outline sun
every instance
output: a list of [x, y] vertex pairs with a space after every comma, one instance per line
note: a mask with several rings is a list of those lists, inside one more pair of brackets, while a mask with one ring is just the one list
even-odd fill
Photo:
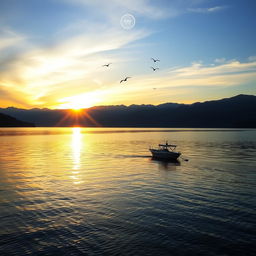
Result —
[[81, 111], [81, 108], [72, 108], [73, 111], [76, 112], [76, 113]]
[[79, 115], [80, 115], [81, 111], [82, 113], [82, 108], [71, 108], [70, 110], [74, 113], [72, 114]]
[[82, 109], [92, 107], [93, 105], [92, 101], [90, 102], [82, 100], [77, 100], [73, 99], [61, 105], [61, 108], [70, 109], [74, 111], [75, 112], [80, 112]]
[[65, 98], [59, 100], [60, 104], [61, 103], [57, 108], [62, 109], [71, 109], [75, 112], [78, 112], [85, 108], [89, 108], [93, 106], [100, 101], [99, 96], [98, 98], [96, 94], [89, 93], [85, 93], [87, 94], [83, 94]]
[[85, 105], [82, 106], [82, 105], [74, 103], [70, 103], [70, 107], [67, 107], [70, 109], [74, 111], [75, 112], [80, 112], [84, 107], [85, 109]]

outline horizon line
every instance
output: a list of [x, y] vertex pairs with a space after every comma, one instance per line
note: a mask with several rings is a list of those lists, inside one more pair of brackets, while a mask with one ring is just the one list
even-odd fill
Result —
[[123, 104], [109, 105], [97, 105], [86, 108], [72, 109], [74, 108], [65, 108], [61, 109], [59, 108], [55, 108], [41, 107], [43, 108], [38, 107], [26, 108], [21, 108], [13, 106], [5, 107], [0, 107], [0, 109], [5, 109], [12, 108], [24, 110], [42, 109], [53, 110], [85, 110], [100, 107], [104, 107], [119, 106], [130, 107], [135, 105], [138, 106], [158, 106], [166, 104], [171, 104], [188, 105], [192, 105], [198, 103], [204, 103], [212, 101], [229, 99], [232, 98], [240, 96], [256, 96], [255, 94], [245, 94], [241, 93], [233, 96], [223, 98], [206, 100], [204, 101], [196, 101], [192, 103], [186, 103], [170, 102], [166, 102], [158, 104], [135, 104], [135, 103], [128, 105]]

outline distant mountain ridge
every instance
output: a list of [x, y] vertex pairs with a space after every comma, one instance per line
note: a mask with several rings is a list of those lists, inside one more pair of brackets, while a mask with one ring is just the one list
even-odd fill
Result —
[[0, 127], [34, 127], [35, 125], [31, 123], [27, 122], [25, 122], [18, 120], [17, 119], [7, 115], [0, 113]]
[[32, 109], [28, 110], [15, 108], [0, 108], [0, 112], [4, 113], [28, 122], [32, 122], [39, 126], [72, 126], [76, 125], [93, 127], [97, 126], [110, 127], [179, 127], [226, 128], [238, 128], [243, 127], [252, 128], [256, 128], [256, 96], [252, 95], [245, 95], [241, 94], [234, 97], [190, 104], [168, 103], [157, 105], [133, 105], [127, 106], [123, 105], [111, 106], [99, 106], [86, 109], [77, 114], [73, 113], [69, 110]]

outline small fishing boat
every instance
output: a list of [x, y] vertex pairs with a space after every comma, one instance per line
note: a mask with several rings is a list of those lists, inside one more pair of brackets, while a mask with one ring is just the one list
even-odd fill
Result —
[[180, 152], [176, 152], [173, 150], [175, 150], [177, 146], [176, 145], [168, 144], [167, 140], [166, 143], [167, 144], [159, 144], [159, 148], [157, 149], [149, 148], [151, 149], [149, 149], [152, 154], [152, 157], [157, 159], [170, 160], [177, 160], [177, 159], [181, 154]]

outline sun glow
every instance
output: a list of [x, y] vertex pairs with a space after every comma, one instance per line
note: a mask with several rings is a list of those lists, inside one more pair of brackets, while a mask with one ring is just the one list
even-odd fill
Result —
[[77, 113], [81, 111], [81, 108], [72, 108], [73, 111]]
[[81, 109], [85, 108], [89, 108], [101, 101], [98, 94], [95, 92], [91, 92], [93, 93], [87, 93], [70, 97], [67, 97], [59, 100], [59, 101], [61, 104], [57, 106], [57, 108], [62, 109], [71, 109], [75, 111], [75, 112], [79, 112]]

